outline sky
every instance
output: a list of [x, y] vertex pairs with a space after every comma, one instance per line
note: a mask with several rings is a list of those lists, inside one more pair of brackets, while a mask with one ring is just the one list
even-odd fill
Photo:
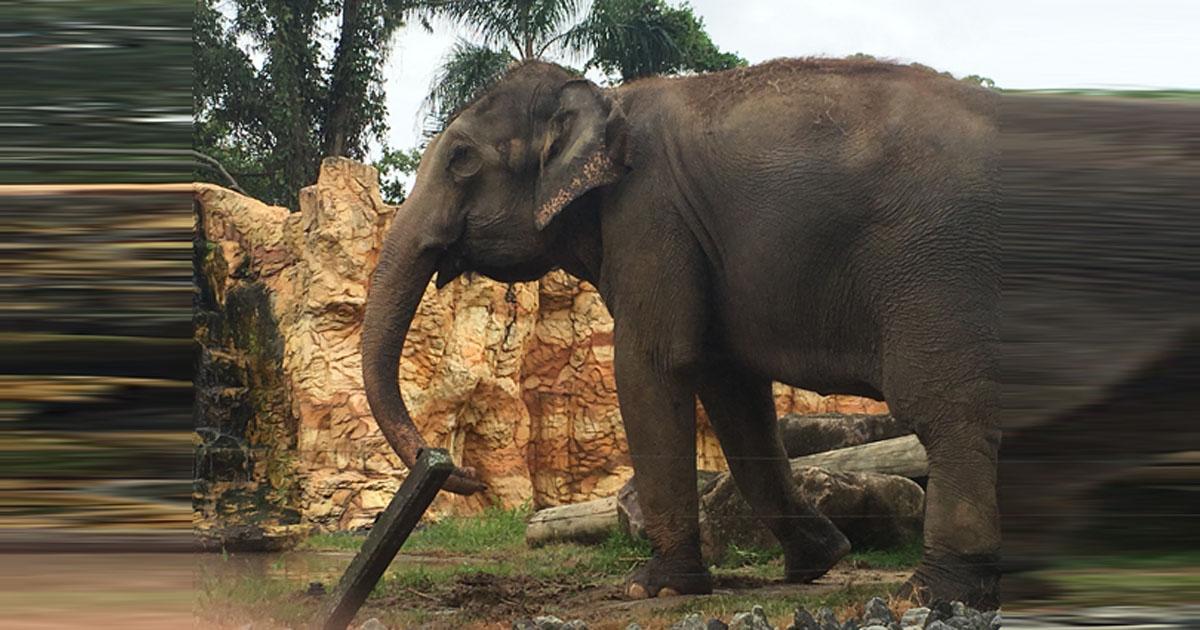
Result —
[[[919, 62], [960, 77], [973, 74], [992, 78], [999, 87], [1015, 89], [1099, 88], [1104, 89], [1162, 88], [1200, 89], [1200, 0], [690, 0], [719, 49], [736, 52], [753, 63], [786, 56], [842, 56], [860, 52], [904, 62]], [[414, 25], [398, 32], [385, 75], [390, 128], [389, 145], [402, 149], [421, 144], [422, 102], [441, 59], [460, 34], [447, 24], [437, 24], [433, 35]]]

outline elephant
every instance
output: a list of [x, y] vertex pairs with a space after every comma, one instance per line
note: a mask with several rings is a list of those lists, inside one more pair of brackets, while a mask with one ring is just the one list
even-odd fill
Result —
[[[532, 281], [557, 268], [595, 285], [612, 316], [615, 384], [653, 557], [628, 577], [625, 595], [635, 598], [711, 592], [714, 583], [700, 552], [695, 456], [696, 400], [705, 408], [741, 494], [782, 545], [786, 581], [807, 582], [819, 578], [851, 550], [846, 537], [793, 488], [771, 396], [774, 381], [826, 394], [854, 394], [886, 400], [893, 415], [916, 433], [929, 459], [922, 559], [899, 594], [917, 601], [959, 600], [980, 608], [998, 605], [1001, 523], [997, 500], [998, 455], [1008, 396], [1037, 389], [1005, 388], [1002, 349], [1001, 319], [1023, 305], [1004, 302], [1004, 235], [1000, 97], [996, 92], [920, 67], [868, 60], [784, 59], [717, 73], [672, 78], [650, 77], [607, 89], [552, 63], [520, 62], [455, 114], [424, 151], [412, 193], [393, 219], [373, 274], [363, 320], [363, 377], [370, 409], [389, 444], [410, 467], [424, 444], [399, 393], [398, 365], [408, 328], [431, 277], [439, 288], [468, 271], [504, 282]], [[450, 492], [469, 494], [486, 488], [471, 468], [459, 468], [445, 485]]]

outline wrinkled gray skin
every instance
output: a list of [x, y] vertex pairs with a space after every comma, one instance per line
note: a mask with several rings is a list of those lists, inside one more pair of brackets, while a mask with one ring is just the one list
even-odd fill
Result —
[[[414, 191], [395, 218], [370, 289], [364, 331], [364, 375], [371, 409], [390, 443], [409, 464], [422, 444], [396, 387], [398, 362], [408, 327], [429, 279], [436, 273], [439, 287], [468, 269], [502, 281], [533, 280], [557, 266], [596, 285], [614, 319], [615, 367], [619, 399], [654, 557], [629, 578], [627, 594], [633, 597], [709, 592], [713, 584], [700, 556], [697, 514], [694, 399], [698, 396], [710, 416], [740, 491], [783, 545], [787, 579], [800, 582], [820, 577], [850, 549], [845, 537], [793, 490], [770, 395], [772, 380], [824, 393], [858, 394], [884, 398], [896, 418], [914, 427], [930, 459], [922, 562], [906, 587], [918, 599], [962, 600], [980, 608], [996, 604], [1000, 537], [996, 490], [1000, 397], [997, 352], [1000, 282], [996, 97], [992, 93], [917, 69], [865, 62], [785, 60], [734, 71], [679, 79], [647, 79], [606, 91], [555, 66], [533, 62], [518, 67], [458, 116], [426, 149]], [[463, 469], [448, 484], [453, 492], [472, 493], [485, 486]], [[1057, 337], [1043, 328], [1025, 336], [1034, 340]], [[1035, 298], [1010, 309], [1039, 308]]]

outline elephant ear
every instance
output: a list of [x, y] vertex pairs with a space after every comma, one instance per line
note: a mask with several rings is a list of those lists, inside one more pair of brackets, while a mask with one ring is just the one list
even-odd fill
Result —
[[626, 170], [627, 129], [624, 115], [619, 105], [601, 91], [599, 87], [587, 80], [578, 79], [567, 82], [561, 89], [558, 109], [548, 124], [541, 151], [536, 195], [535, 222], [539, 230], [545, 228], [566, 206], [589, 190], [617, 182]]

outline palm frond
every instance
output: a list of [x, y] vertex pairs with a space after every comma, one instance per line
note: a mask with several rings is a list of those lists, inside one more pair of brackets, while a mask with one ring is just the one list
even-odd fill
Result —
[[445, 58], [434, 79], [432, 90], [425, 99], [426, 121], [426, 132], [431, 135], [442, 130], [455, 114], [506, 71], [517, 59], [506, 50], [497, 50], [461, 39], [455, 43]]

